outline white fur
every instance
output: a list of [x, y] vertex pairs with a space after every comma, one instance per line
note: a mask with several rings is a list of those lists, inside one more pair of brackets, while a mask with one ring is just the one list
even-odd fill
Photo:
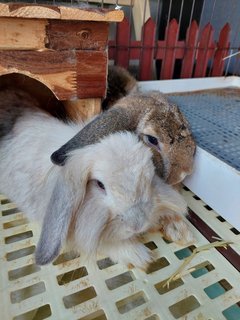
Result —
[[[65, 165], [61, 167], [53, 165], [50, 160], [51, 154], [75, 135], [84, 126], [66, 124], [38, 110], [26, 111], [23, 116], [19, 118], [12, 132], [0, 142], [0, 190], [16, 202], [19, 206], [31, 219], [38, 220], [42, 225], [42, 231], [36, 252], [36, 261], [40, 264], [45, 264], [50, 262], [57, 256], [62, 245], [67, 240], [68, 244], [76, 251], [84, 251], [88, 254], [103, 253], [109, 256], [115, 261], [130, 263], [144, 268], [152, 259], [150, 251], [137, 239], [140, 234], [161, 225], [161, 216], [175, 217], [176, 212], [183, 215], [186, 211], [186, 205], [180, 195], [169, 186], [164, 183], [155, 173], [150, 149], [139, 140], [135, 134], [125, 132], [112, 134], [95, 144], [73, 151], [69, 156]], [[174, 237], [176, 225], [169, 224], [167, 231]], [[101, 189], [97, 183], [97, 179], [105, 185], [105, 190]], [[182, 230], [183, 221], [179, 225]]]

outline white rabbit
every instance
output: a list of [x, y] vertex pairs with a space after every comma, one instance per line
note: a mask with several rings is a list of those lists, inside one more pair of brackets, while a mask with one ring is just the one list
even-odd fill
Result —
[[[30, 108], [25, 101], [30, 100], [26, 95], [2, 91], [0, 95], [0, 113], [5, 114], [3, 110], [11, 107], [6, 101], [22, 98], [12, 106], [12, 113], [17, 108], [16, 114], [6, 134], [1, 136], [0, 145], [0, 190], [13, 200], [26, 213], [28, 217], [39, 221], [42, 225], [41, 233], [35, 255], [36, 263], [42, 265], [50, 262], [57, 257], [63, 244], [67, 243], [76, 251], [92, 254], [100, 252], [109, 256], [112, 260], [145, 268], [152, 259], [150, 251], [138, 240], [138, 236], [151, 229], [161, 228], [171, 240], [187, 242], [193, 240], [192, 235], [181, 215], [186, 213], [186, 203], [178, 193], [165, 183], [156, 175], [153, 163], [151, 150], [141, 142], [135, 134], [128, 132], [122, 132], [111, 134], [94, 144], [70, 152], [64, 166], [54, 166], [50, 159], [51, 154], [76, 134], [84, 126], [63, 123], [35, 107]], [[0, 122], [0, 128], [4, 120], [3, 115]]]

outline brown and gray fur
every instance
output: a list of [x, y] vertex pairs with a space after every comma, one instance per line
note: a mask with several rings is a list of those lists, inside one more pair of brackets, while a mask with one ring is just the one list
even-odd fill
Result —
[[0, 91], [0, 139], [8, 134], [12, 129], [17, 120], [22, 114], [23, 110], [30, 109], [34, 106], [38, 106], [37, 101], [24, 91], [20, 90], [5, 89]]
[[119, 131], [135, 131], [143, 141], [147, 144], [146, 137], [149, 135], [158, 139], [158, 147], [150, 146], [153, 153], [153, 160], [157, 174], [165, 179], [169, 184], [173, 185], [182, 181], [184, 177], [192, 172], [193, 162], [193, 158], [196, 146], [189, 127], [188, 123], [176, 105], [169, 103], [163, 94], [159, 92], [152, 91], [145, 93], [133, 93], [117, 101], [115, 105], [105, 112], [104, 112], [87, 125], [74, 137], [54, 153], [51, 158], [54, 163], [60, 165], [64, 164], [70, 151], [95, 143], [111, 133]]
[[135, 78], [125, 69], [119, 66], [109, 66], [108, 69], [107, 88], [107, 92], [106, 97], [103, 101], [102, 104], [102, 108], [103, 110], [107, 110], [113, 106], [118, 100], [132, 93], [137, 91], [137, 82]]

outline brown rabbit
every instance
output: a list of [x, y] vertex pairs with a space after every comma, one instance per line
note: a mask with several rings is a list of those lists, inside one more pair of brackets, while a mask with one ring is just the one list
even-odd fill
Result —
[[98, 116], [81, 130], [80, 132], [50, 156], [54, 164], [63, 165], [67, 159], [69, 152], [87, 145], [95, 143], [111, 133], [119, 131], [135, 131], [144, 142], [151, 147], [153, 154], [153, 160], [157, 174], [165, 179], [169, 184], [173, 185], [182, 181], [186, 175], [192, 173], [193, 161], [196, 145], [191, 133], [188, 123], [176, 105], [169, 103], [163, 94], [159, 92], [152, 91], [147, 93], [133, 93], [121, 99], [112, 107]]

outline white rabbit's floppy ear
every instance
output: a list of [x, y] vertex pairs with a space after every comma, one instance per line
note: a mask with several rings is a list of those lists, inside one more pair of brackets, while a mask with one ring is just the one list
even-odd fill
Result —
[[69, 224], [74, 207], [75, 202], [73, 198], [73, 193], [70, 187], [67, 183], [63, 176], [59, 176], [57, 180], [47, 208], [42, 227], [40, 238], [36, 249], [35, 256], [36, 263], [39, 265], [44, 265], [50, 263], [53, 259], [57, 257], [61, 248], [62, 242], [66, 239]]
[[60, 251], [61, 247], [67, 236], [69, 227], [73, 214], [75, 214], [80, 207], [85, 196], [87, 183], [90, 171], [90, 161], [87, 161], [83, 155], [78, 154], [76, 157], [71, 157], [71, 159], [63, 170], [63, 167], [58, 173], [53, 191], [48, 204], [44, 218], [40, 238], [36, 249], [35, 256], [36, 263], [39, 265], [44, 265], [49, 263], [57, 257]]

